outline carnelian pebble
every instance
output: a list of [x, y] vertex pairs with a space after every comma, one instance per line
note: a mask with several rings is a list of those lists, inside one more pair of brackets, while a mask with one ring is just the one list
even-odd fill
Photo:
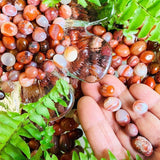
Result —
[[61, 128], [60, 124], [57, 124], [57, 123], [53, 125], [53, 128], [55, 131], [54, 135], [60, 135], [65, 131]]
[[141, 81], [141, 77], [136, 75], [134, 75], [128, 79], [127, 82], [127, 86], [129, 87], [133, 84], [137, 83], [138, 85]]
[[114, 86], [105, 84], [104, 84], [100, 87], [99, 91], [102, 96], [105, 97], [113, 96], [115, 91], [115, 90]]
[[17, 27], [14, 23], [10, 22], [4, 22], [1, 27], [1, 33], [6, 36], [15, 36], [16, 35], [18, 31]]
[[48, 20], [49, 21], [53, 21], [56, 17], [57, 19], [58, 14], [58, 10], [54, 7], [52, 7], [48, 8], [45, 12], [45, 16]]
[[17, 25], [20, 21], [24, 20], [23, 17], [22, 13], [18, 13], [13, 19], [13, 23]]
[[119, 42], [116, 40], [113, 39], [109, 41], [109, 43], [112, 49], [113, 48], [117, 47], [117, 46]]
[[61, 5], [59, 9], [59, 16], [64, 18], [67, 19], [71, 17], [72, 13], [71, 7], [68, 5]]
[[156, 92], [160, 94], [160, 84], [157, 84], [154, 89]]
[[45, 72], [49, 72], [50, 73], [54, 71], [55, 67], [55, 66], [53, 62], [48, 60], [49, 61], [45, 61], [43, 64], [43, 71]]
[[47, 37], [47, 35], [44, 29], [40, 27], [39, 27], [35, 28], [35, 29], [32, 34], [32, 37], [34, 41], [40, 42], [44, 41]]
[[20, 74], [19, 79], [20, 85], [23, 87], [28, 87], [32, 85], [34, 81], [34, 79], [28, 78], [27, 78], [25, 73], [24, 72]]
[[123, 76], [119, 76], [118, 78], [121, 82], [125, 84], [127, 82], [127, 78]]
[[102, 36], [106, 31], [106, 30], [103, 26], [97, 25], [93, 27], [93, 33], [98, 36]]
[[107, 72], [107, 74], [114, 75], [115, 71], [115, 69], [111, 66], [110, 66]]
[[136, 37], [135, 35], [129, 35], [129, 37], [124, 37], [124, 40], [123, 40], [125, 44], [129, 46], [133, 44], [134, 44]]
[[14, 69], [18, 71], [22, 70], [24, 65], [18, 62], [17, 61], [14, 65]]
[[0, 53], [4, 53], [4, 52], [6, 49], [3, 43], [2, 42], [1, 40], [0, 42]]
[[18, 28], [19, 32], [25, 35], [28, 35], [32, 33], [34, 28], [31, 22], [30, 22], [26, 20], [23, 20], [18, 23]]
[[45, 72], [44, 72], [40, 69], [38, 69], [38, 72], [37, 79], [42, 80], [45, 78], [46, 74]]
[[6, 4], [8, 3], [8, 0], [1, 0], [0, 3], [0, 8], [1, 8]]
[[34, 54], [35, 53], [39, 52], [40, 48], [40, 46], [38, 42], [34, 41], [32, 41], [31, 43], [30, 41], [28, 48], [30, 52]]
[[2, 39], [2, 41], [4, 45], [7, 49], [11, 49], [11, 50], [16, 48], [15, 38], [11, 36], [3, 36]]
[[16, 15], [17, 14], [17, 10], [15, 6], [11, 4], [7, 4], [2, 7], [2, 12], [6, 15], [12, 17]]
[[107, 32], [103, 34], [102, 37], [106, 42], [109, 42], [112, 38], [113, 36], [111, 32]]
[[151, 76], [147, 76], [149, 77], [145, 77], [143, 80], [143, 83], [147, 85], [153, 89], [155, 88], [155, 83], [156, 85], [154, 78], [151, 77]]
[[22, 51], [27, 50], [28, 46], [28, 41], [24, 38], [20, 38], [18, 39], [17, 39], [16, 43], [18, 51]]
[[122, 104], [121, 100], [119, 98], [115, 97], [109, 97], [105, 99], [104, 102], [104, 108], [109, 111], [113, 112], [117, 111], [121, 108]]
[[128, 66], [130, 65], [123, 64], [119, 66], [117, 70], [119, 76], [121, 76], [128, 77], [128, 78], [132, 76], [133, 75], [133, 71], [132, 67]]
[[160, 67], [159, 63], [155, 62], [153, 62], [148, 65], [148, 70], [149, 74], [153, 75], [157, 73], [160, 69]]
[[144, 52], [140, 54], [140, 61], [144, 63], [149, 63], [153, 61], [155, 57], [155, 55], [153, 51], [144, 51]]
[[127, 64], [132, 67], [136, 66], [139, 62], [140, 61], [138, 57], [138, 56], [133, 55], [131, 56], [127, 59]]
[[42, 52], [38, 52], [38, 54], [36, 54], [35, 58], [35, 62], [40, 63], [41, 63], [45, 60], [45, 56]]
[[15, 0], [14, 3], [14, 5], [18, 12], [19, 11], [23, 11], [26, 5], [26, 1], [24, 0]]
[[4, 22], [9, 22], [10, 20], [8, 16], [4, 14], [0, 13], [0, 28], [1, 26]]
[[0, 69], [0, 76], [2, 76], [3, 70], [1, 66]]
[[68, 131], [72, 130], [78, 127], [79, 124], [76, 123], [73, 118], [64, 118], [66, 119], [62, 119], [60, 122], [60, 126], [63, 130]]
[[33, 57], [32, 53], [28, 51], [21, 51], [23, 52], [19, 52], [16, 56], [17, 61], [23, 64], [28, 64], [30, 61], [31, 63], [31, 61]]
[[26, 77], [30, 78], [34, 78], [37, 77], [38, 73], [38, 69], [36, 67], [30, 66], [31, 67], [27, 67], [25, 70]]
[[53, 49], [49, 49], [46, 54], [46, 58], [48, 59], [52, 59], [55, 54], [55, 51]]
[[39, 8], [41, 12], [45, 12], [49, 7], [48, 4], [46, 4], [42, 2], [41, 2], [39, 6]]
[[119, 67], [122, 63], [122, 57], [117, 55], [113, 55], [115, 56], [112, 56], [112, 61], [111, 66], [115, 69]]
[[24, 8], [23, 15], [24, 19], [30, 21], [34, 21], [32, 20], [36, 19], [37, 15], [38, 17], [38, 12], [37, 7], [36, 7], [33, 5], [28, 5]]
[[130, 53], [129, 47], [127, 45], [123, 44], [119, 44], [115, 49], [115, 53], [120, 56], [123, 57], [127, 57]]
[[119, 31], [115, 31], [113, 34], [113, 39], [118, 41], [118, 42], [122, 41], [123, 35], [123, 31], [121, 30], [117, 30]]
[[147, 49], [147, 45], [145, 41], [138, 41], [136, 42], [131, 46], [130, 50], [131, 54], [136, 55], [138, 55]]
[[41, 1], [39, 0], [27, 0], [27, 3], [30, 5], [34, 5], [35, 6], [39, 5]]
[[62, 40], [63, 36], [64, 36], [64, 32], [61, 26], [57, 24], [52, 24], [49, 28], [49, 33], [50, 37], [54, 40]]

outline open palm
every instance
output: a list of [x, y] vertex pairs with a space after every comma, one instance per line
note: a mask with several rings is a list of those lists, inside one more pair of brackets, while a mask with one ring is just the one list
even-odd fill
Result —
[[[81, 124], [83, 129], [94, 152], [96, 157], [99, 159], [103, 157], [108, 159], [108, 149], [111, 150], [118, 160], [127, 159], [127, 150], [129, 150], [133, 159], [138, 154], [144, 159], [156, 160], [160, 160], [160, 95], [154, 91], [149, 87], [143, 84], [135, 84], [131, 86], [129, 90], [126, 87], [119, 79], [114, 76], [110, 75], [106, 75], [101, 81], [93, 84], [89, 83], [82, 83], [82, 90], [85, 96], [81, 98], [78, 103], [78, 113]], [[115, 120], [114, 113], [111, 112], [104, 109], [103, 106], [102, 98], [98, 90], [101, 84], [106, 84], [113, 85], [115, 89], [115, 96], [119, 97], [122, 103], [122, 108], [127, 110], [130, 115], [133, 122], [138, 126], [139, 134], [147, 138], [153, 145], [154, 151], [151, 157], [145, 157], [139, 153], [132, 147], [130, 138], [125, 132], [123, 128], [119, 126]], [[137, 99], [145, 101], [149, 107], [149, 111], [142, 115], [137, 115], [132, 109], [132, 103]]]

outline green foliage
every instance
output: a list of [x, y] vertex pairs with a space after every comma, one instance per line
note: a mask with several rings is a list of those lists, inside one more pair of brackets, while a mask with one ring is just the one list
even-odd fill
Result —
[[[54, 145], [51, 142], [54, 132], [53, 126], [48, 126], [48, 122], [50, 117], [48, 110], [48, 108], [52, 109], [56, 111], [56, 108], [54, 104], [55, 103], [59, 102], [60, 100], [63, 102], [64, 106], [66, 106], [65, 101], [61, 98], [65, 97], [68, 101], [69, 99], [69, 84], [65, 81], [61, 79], [60, 79], [47, 95], [39, 99], [40, 100], [34, 103], [30, 103], [23, 106], [23, 110], [27, 112], [22, 114], [21, 114], [14, 112], [0, 112], [0, 159], [3, 160], [18, 160], [16, 159], [25, 160], [40, 160], [43, 153], [45, 153], [46, 157], [46, 160], [50, 160], [49, 155], [46, 151]], [[40, 141], [40, 146], [35, 156], [31, 158], [30, 149], [28, 145], [23, 139], [22, 137], [33, 138]], [[57, 160], [55, 156], [53, 155], [51, 159], [52, 160]], [[55, 91], [57, 96], [52, 99]], [[41, 128], [41, 130], [38, 129]], [[43, 120], [46, 119], [48, 120]]]
[[42, 3], [44, 3], [48, 5], [49, 7], [53, 7], [54, 6], [61, 1], [59, 0], [43, 0]]
[[[90, 147], [89, 143], [86, 137], [83, 136], [84, 146], [84, 153], [80, 152], [79, 155], [79, 157], [76, 152], [73, 152], [72, 156], [72, 160], [97, 160], [97, 158], [95, 157], [93, 152], [91, 148]], [[117, 160], [113, 153], [109, 150], [108, 151], [109, 158], [108, 160]], [[127, 160], [131, 160], [132, 159], [129, 151], [127, 151], [128, 158], [127, 159]], [[138, 155], [136, 155], [136, 160], [142, 160], [142, 158]], [[81, 144], [79, 140], [76, 140], [76, 144], [78, 145], [82, 145]], [[106, 158], [101, 158], [101, 160], [107, 160]], [[124, 160], [126, 160], [125, 158]]]
[[[101, 6], [103, 7], [98, 7], [94, 6], [94, 8], [97, 12], [98, 14], [98, 18], [101, 19], [105, 17], [109, 17], [106, 23], [103, 25], [107, 25], [109, 30], [110, 29], [117, 29], [115, 25], [115, 24], [119, 24], [124, 26], [125, 30], [124, 31], [125, 36], [127, 36], [133, 33], [138, 33], [138, 38], [143, 38], [150, 34], [148, 40], [160, 42], [160, 9], [159, 11], [160, 5], [160, 1], [158, 0], [112, 0], [108, 0], [106, 5]], [[139, 33], [138, 32], [140, 26], [142, 26], [142, 27]], [[154, 30], [151, 29], [155, 28], [154, 29]]]
[[[83, 7], [87, 7], [88, 4], [87, 4], [86, 0], [78, 0], [78, 4], [82, 5]], [[96, 4], [97, 6], [101, 6], [101, 4], [99, 0], [88, 0], [88, 2]]]

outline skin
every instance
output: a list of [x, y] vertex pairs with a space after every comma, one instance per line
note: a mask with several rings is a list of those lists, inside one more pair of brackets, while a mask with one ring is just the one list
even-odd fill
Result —
[[[133, 160], [138, 153], [144, 160], [155, 160], [160, 159], [160, 95], [146, 85], [142, 84], [133, 84], [128, 90], [124, 84], [120, 80], [114, 76], [110, 75], [106, 75], [101, 81], [93, 84], [89, 83], [82, 82], [82, 89], [84, 96], [79, 100], [78, 105], [78, 113], [81, 124], [87, 138], [94, 152], [96, 157], [99, 159], [103, 157], [108, 159], [108, 148], [115, 155], [118, 160], [127, 159], [127, 150], [130, 151]], [[134, 150], [131, 144], [131, 138], [125, 133], [124, 128], [120, 127], [115, 120], [114, 113], [108, 111], [103, 108], [103, 104], [104, 98], [100, 94], [98, 90], [101, 84], [106, 84], [114, 86], [115, 90], [114, 96], [119, 97], [122, 102], [122, 108], [128, 111], [130, 115], [132, 120], [137, 126], [140, 134], [146, 138], [152, 143], [154, 150], [153, 154], [149, 157], [145, 157], [141, 154]], [[148, 104], [149, 108], [148, 112], [143, 115], [138, 115], [132, 110], [132, 106], [133, 102], [138, 99], [143, 100]]]

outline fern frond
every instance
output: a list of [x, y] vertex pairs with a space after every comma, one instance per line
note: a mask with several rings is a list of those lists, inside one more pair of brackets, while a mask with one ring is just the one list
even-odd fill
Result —
[[[60, 79], [49, 93], [34, 103], [30, 103], [23, 106], [23, 110], [27, 112], [21, 115], [21, 114], [14, 112], [5, 112], [1, 111], [0, 114], [0, 159], [3, 160], [27, 160], [31, 159], [30, 148], [29, 148], [28, 144], [24, 141], [22, 137], [33, 138], [37, 140], [39, 140], [40, 144], [41, 144], [37, 153], [37, 155], [32, 158], [33, 160], [38, 158], [39, 160], [42, 155], [42, 151], [46, 151], [54, 145], [51, 142], [54, 132], [53, 126], [48, 126], [48, 120], [46, 123], [45, 118], [49, 120], [50, 116], [48, 109], [50, 108], [50, 109], [54, 110], [58, 113], [58, 112], [54, 104], [58, 102], [62, 105], [66, 106], [68, 104], [61, 98], [65, 97], [68, 101], [69, 99], [69, 92], [70, 88], [68, 83], [63, 80]], [[57, 96], [53, 98], [54, 94], [55, 95]], [[40, 131], [39, 128], [43, 128]], [[36, 126], [38, 125], [39, 127]]]
[[[0, 156], [2, 160], [17, 159], [19, 159], [26, 160], [26, 156], [28, 158], [30, 158], [30, 150], [28, 146], [24, 140], [17, 134], [17, 132], [22, 125], [22, 124], [26, 117], [27, 119], [27, 115], [25, 114], [21, 116], [18, 114], [6, 112], [0, 112], [0, 132]], [[23, 151], [23, 155], [22, 153]]]
[[[128, 29], [126, 29], [125, 33], [129, 33], [136, 30], [142, 25], [143, 25], [138, 35], [139, 38], [143, 38], [147, 36], [148, 34], [150, 35], [148, 40], [156, 41], [160, 42], [160, 38], [159, 34], [160, 22], [159, 24], [160, 18], [160, 0], [155, 0], [154, 2], [151, 0], [132, 0], [127, 3], [128, 2], [123, 2], [123, 6], [116, 6], [118, 11], [120, 11], [119, 14], [120, 15], [117, 19], [117, 22], [121, 24], [125, 24], [125, 21], [129, 21], [129, 25]], [[153, 27], [155, 27], [155, 28], [152, 32]], [[124, 1], [126, 0], [121, 0]], [[125, 10], [122, 10], [123, 9]]]
[[[104, 23], [105, 26], [107, 24], [109, 30], [116, 29], [117, 29], [115, 25], [116, 24], [118, 24], [123, 25], [124, 35], [127, 36], [132, 33], [134, 33], [138, 32], [138, 37], [140, 38], [144, 38], [147, 36], [149, 37], [148, 40], [160, 42], [159, 30], [160, 26], [160, 0], [114, 0], [112, 1], [108, 1], [108, 4], [100, 8], [93, 8], [97, 11], [99, 20], [100, 19], [106, 17], [108, 17], [107, 22], [109, 23]], [[113, 9], [114, 7], [114, 11], [112, 15], [111, 13]], [[142, 26], [140, 30], [139, 27]]]

